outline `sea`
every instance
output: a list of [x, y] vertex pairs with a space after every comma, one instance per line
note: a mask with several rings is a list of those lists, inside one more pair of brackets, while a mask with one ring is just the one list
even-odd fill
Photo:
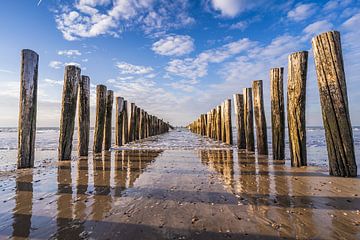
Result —
[[[176, 128], [168, 133], [146, 139], [125, 145], [120, 149], [139, 149], [180, 150], [198, 150], [218, 148], [235, 148], [236, 144], [236, 128], [233, 129], [234, 146], [230, 146], [208, 138], [199, 136], [189, 131], [185, 128]], [[43, 127], [37, 128], [36, 138], [35, 167], [40, 165], [42, 161], [57, 161], [57, 150], [59, 138], [59, 128]], [[308, 127], [306, 131], [307, 137], [307, 151], [308, 165], [320, 167], [324, 169], [328, 167], [328, 157], [327, 153], [324, 128], [320, 127]], [[17, 128], [0, 128], [0, 171], [11, 171], [16, 168], [17, 146]], [[353, 134], [356, 158], [358, 169], [360, 173], [360, 127], [353, 127]], [[77, 140], [77, 130], [75, 128], [73, 140], [73, 157], [76, 158]], [[290, 159], [288, 135], [286, 128], [286, 159]], [[271, 151], [271, 128], [268, 129], [269, 158], [272, 158]], [[91, 150], [94, 129], [91, 129], [89, 148]], [[286, 164], [290, 164], [290, 161], [286, 161]], [[118, 149], [112, 148], [113, 152]], [[113, 130], [113, 141], [115, 134]]]

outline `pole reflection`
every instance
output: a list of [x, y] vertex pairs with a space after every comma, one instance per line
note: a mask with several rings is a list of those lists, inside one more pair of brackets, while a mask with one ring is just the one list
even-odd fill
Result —
[[20, 174], [16, 176], [15, 204], [13, 211], [13, 220], [12, 229], [13, 227], [12, 237], [21, 237], [25, 238], [29, 237], [30, 233], [31, 225], [32, 210], [33, 200], [33, 175], [32, 173], [28, 175], [24, 175]]

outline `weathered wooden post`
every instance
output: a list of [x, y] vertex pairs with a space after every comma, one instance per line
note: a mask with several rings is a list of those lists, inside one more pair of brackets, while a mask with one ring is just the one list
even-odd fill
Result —
[[272, 133], [272, 142], [273, 160], [281, 160], [285, 159], [285, 115], [284, 104], [283, 81], [283, 74], [284, 68], [274, 68], [270, 70], [271, 90], [270, 88], [271, 98], [271, 111]]
[[105, 122], [103, 146], [104, 149], [103, 150], [107, 151], [111, 148], [112, 136], [112, 117], [113, 101], [114, 95], [113, 97], [113, 92], [112, 90], [108, 90], [107, 92], [106, 101], [106, 107]]
[[105, 119], [106, 109], [106, 105], [107, 87], [103, 85], [97, 85], [96, 92], [96, 117], [94, 135], [93, 151], [96, 155], [96, 153], [101, 153], [102, 151], [103, 145], [104, 131]]
[[135, 140], [135, 103], [131, 103], [130, 105], [129, 114], [129, 119], [128, 132], [129, 142], [131, 142]]
[[18, 129], [18, 157], [17, 168], [29, 168], [34, 166], [35, 143], [36, 127], [37, 105], [37, 97], [38, 75], [38, 65], [39, 57], [37, 53], [31, 50], [25, 49], [21, 51], [21, 68], [20, 91], [19, 116]]
[[253, 110], [252, 93], [252, 89], [250, 88], [246, 88], [243, 90], [244, 102], [244, 111], [245, 129], [246, 149], [248, 151], [253, 151], [255, 150], [254, 141], [254, 133], [253, 114]]
[[116, 113], [115, 126], [115, 145], [118, 146], [122, 146], [123, 144], [123, 133], [124, 115], [124, 98], [120, 97], [116, 97], [116, 108], [115, 115]]
[[225, 133], [226, 131], [225, 138], [226, 136], [225, 141], [226, 143], [232, 145], [233, 141], [232, 133], [232, 129], [231, 112], [231, 101], [230, 99], [226, 99], [224, 103], [224, 108], [225, 126]]
[[218, 139], [216, 140], [221, 141], [222, 132], [221, 131], [222, 122], [220, 121], [222, 121], [221, 116], [222, 111], [221, 110], [221, 106], [219, 106], [221, 105], [217, 106], [217, 112], [216, 116], [217, 128], [216, 126], [217, 130], [216, 132], [217, 138]]
[[140, 137], [138, 138], [143, 139], [145, 138], [145, 111], [142, 109], [141, 108], [140, 115], [140, 120], [139, 129], [140, 135], [139, 135]]
[[78, 85], [81, 76], [80, 75], [81, 71], [79, 67], [70, 65], [65, 67], [64, 81], [62, 99], [62, 104], [60, 126], [60, 131], [58, 151], [58, 158], [60, 161], [65, 160], [71, 160], [72, 143], [75, 123], [76, 107], [77, 103]]
[[78, 155], [81, 156], [88, 156], [89, 145], [90, 127], [90, 78], [87, 76], [81, 76], [79, 83], [78, 104]]
[[341, 46], [340, 33], [336, 31], [332, 31], [318, 35], [312, 39], [312, 43], [317, 74], [322, 111], [323, 120], [326, 137], [329, 162], [329, 169], [330, 175], [349, 177], [357, 177], [357, 167], [355, 158], [353, 136], [349, 112], [345, 74]]
[[267, 129], [265, 113], [264, 107], [263, 94], [263, 85], [262, 80], [256, 80], [258, 81], [253, 81], [253, 87], [252, 85], [253, 90], [254, 102], [254, 109], [256, 128], [257, 150], [258, 154], [262, 155], [266, 155], [268, 154], [267, 133]]
[[128, 128], [129, 124], [128, 113], [128, 104], [127, 100], [124, 100], [123, 107], [124, 105], [123, 116], [123, 138], [123, 145], [129, 142], [129, 135]]
[[222, 102], [221, 106], [223, 107], [221, 108], [222, 112], [221, 119], [222, 123], [222, 142], [226, 142], [226, 121], [225, 117], [226, 119], [225, 115], [226, 116], [225, 112], [226, 112], [225, 106], [225, 102], [226, 101]]
[[140, 134], [141, 136], [141, 125], [140, 127], [141, 119], [141, 108], [137, 107], [136, 108], [136, 140], [137, 140], [141, 139]]
[[288, 73], [288, 84], [287, 103], [288, 123], [289, 141], [290, 145], [291, 165], [295, 167], [306, 166], [307, 164], [306, 137], [306, 117], [305, 119], [306, 91], [307, 65], [308, 53], [307, 51], [303, 51], [294, 53], [289, 56]]
[[243, 99], [244, 101], [243, 94], [235, 94], [233, 95], [234, 101], [234, 108], [237, 132], [237, 145], [239, 149], [246, 149], [245, 129], [244, 112], [244, 104]]

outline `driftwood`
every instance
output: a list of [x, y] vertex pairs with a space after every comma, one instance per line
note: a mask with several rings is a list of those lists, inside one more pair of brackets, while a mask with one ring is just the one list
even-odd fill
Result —
[[245, 129], [246, 149], [248, 151], [253, 151], [255, 150], [254, 139], [254, 131], [253, 116], [253, 112], [252, 93], [252, 89], [250, 88], [246, 88], [243, 90], [244, 102], [244, 111]]
[[93, 151], [96, 155], [96, 153], [101, 153], [103, 148], [104, 128], [105, 124], [106, 106], [106, 102], [107, 90], [106, 86], [102, 85], [97, 85], [96, 92], [96, 117], [94, 135], [94, 142]]
[[245, 129], [244, 114], [244, 109], [243, 94], [234, 94], [233, 96], [234, 100], [234, 104], [235, 120], [237, 132], [237, 147], [240, 149], [246, 149]]
[[38, 54], [31, 50], [26, 49], [21, 51], [21, 68], [20, 91], [19, 117], [18, 134], [18, 157], [17, 168], [28, 168], [34, 166], [34, 155], [36, 128], [37, 104], [37, 97], [38, 75], [38, 64], [39, 58]]
[[90, 127], [90, 78], [87, 76], [81, 76], [79, 83], [78, 98], [78, 155], [81, 156], [88, 156], [89, 145]]
[[340, 33], [336, 31], [332, 31], [318, 35], [312, 39], [312, 43], [317, 74], [322, 111], [323, 121], [325, 130], [329, 163], [329, 167], [330, 175], [349, 177], [357, 177], [357, 169], [355, 157], [352, 127], [349, 114], [347, 91], [340, 37]]
[[289, 56], [288, 73], [288, 85], [287, 102], [288, 124], [289, 138], [291, 162], [291, 165], [295, 167], [306, 166], [307, 164], [306, 137], [306, 121], [305, 115], [306, 93], [307, 64], [308, 54], [309, 52], [303, 51], [294, 53]]
[[272, 133], [272, 143], [273, 159], [281, 160], [285, 159], [285, 115], [284, 104], [283, 81], [283, 74], [284, 68], [273, 68], [270, 72], [271, 88], [270, 93], [271, 91], [271, 111]]
[[65, 66], [64, 81], [62, 99], [62, 104], [60, 124], [60, 131], [58, 151], [58, 158], [60, 161], [65, 160], [71, 160], [72, 144], [75, 123], [76, 107], [77, 103], [78, 85], [81, 77], [80, 75], [81, 71], [79, 67], [75, 66]]
[[254, 111], [256, 127], [257, 152], [261, 155], [266, 155], [268, 154], [267, 133], [267, 129], [265, 113], [264, 107], [263, 94], [263, 85], [262, 80], [256, 80], [258, 81], [253, 81], [252, 90], [253, 88], [254, 106]]

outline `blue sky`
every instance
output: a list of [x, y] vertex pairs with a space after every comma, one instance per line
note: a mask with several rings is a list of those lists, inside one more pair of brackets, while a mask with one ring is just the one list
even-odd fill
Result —
[[351, 116], [353, 125], [360, 125], [360, 91], [360, 28], [360, 2], [355, 0], [303, 1], [247, 0], [83, 0], [70, 1], [50, 0], [2, 0], [0, 11], [0, 110], [0, 126], [17, 126], [20, 62], [20, 49], [27, 48], [34, 50], [40, 55], [38, 101], [38, 126], [59, 126], [59, 121], [64, 65], [69, 64], [77, 64], [81, 66], [83, 75], [90, 75], [92, 86], [92, 121], [94, 118], [95, 84], [104, 84], [114, 91], [117, 96], [122, 96], [148, 111], [176, 125], [185, 125], [200, 114], [209, 110], [222, 102], [225, 98], [231, 98], [233, 93], [241, 93], [243, 88], [251, 86], [252, 80], [262, 79], [264, 83], [264, 93], [268, 125], [270, 122], [270, 94], [269, 71], [272, 67], [285, 67], [285, 84], [287, 79], [287, 58], [290, 53], [303, 50], [309, 50], [309, 66], [307, 88], [307, 125], [322, 125], [316, 78], [311, 46], [311, 37], [324, 31], [337, 30], [341, 32]]

